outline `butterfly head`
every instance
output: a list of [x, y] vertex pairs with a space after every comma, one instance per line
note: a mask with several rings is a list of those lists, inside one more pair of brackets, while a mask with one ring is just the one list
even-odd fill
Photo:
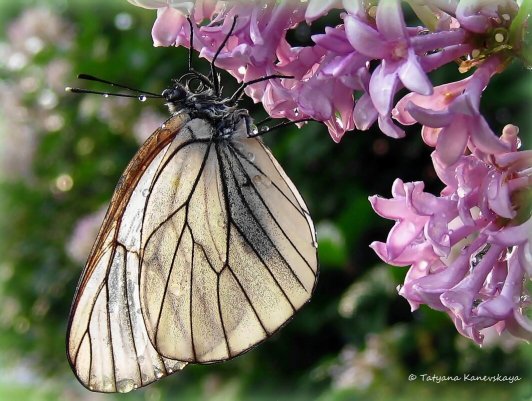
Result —
[[196, 73], [189, 73], [178, 79], [172, 80], [172, 85], [163, 91], [161, 96], [166, 100], [166, 104], [172, 114], [187, 113], [193, 118], [201, 118], [209, 120], [214, 126], [218, 126], [222, 121], [229, 118], [232, 122], [234, 118], [232, 115], [236, 108], [236, 104], [232, 104], [228, 99], [224, 99], [216, 95], [210, 82], [204, 77]]
[[189, 95], [189, 91], [181, 84], [178, 82], [174, 81], [172, 87], [166, 89], [162, 92], [162, 96], [165, 98], [168, 103], [181, 103], [185, 101]]

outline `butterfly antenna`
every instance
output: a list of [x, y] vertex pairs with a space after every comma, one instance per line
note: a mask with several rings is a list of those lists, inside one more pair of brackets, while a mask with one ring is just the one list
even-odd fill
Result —
[[194, 31], [192, 22], [189, 16], [187, 18], [190, 28], [190, 38], [188, 56], [188, 68], [189, 72], [193, 72], [192, 61], [193, 41]]
[[[265, 134], [281, 128], [295, 124], [307, 122], [312, 121], [316, 121], [310, 118], [304, 118], [306, 119], [302, 119], [293, 121], [286, 121], [275, 125], [271, 127], [267, 126], [265, 126], [261, 127], [259, 131], [247, 136], [250, 138], [261, 136]], [[258, 125], [265, 123], [267, 121], [271, 120], [271, 117], [269, 117], [257, 124]]]
[[93, 94], [103, 95], [105, 97], [113, 96], [114, 97], [119, 97], [136, 98], [141, 101], [144, 101], [149, 98], [157, 98], [159, 99], [164, 98], [160, 95], [142, 94], [137, 95], [120, 93], [111, 93], [102, 91], [98, 91], [81, 88], [65, 87], [65, 91], [74, 93]]
[[[150, 95], [150, 97], [162, 97], [161, 95], [153, 93], [146, 91], [144, 91], [129, 87], [125, 85], [109, 81], [87, 74], [79, 74], [78, 77], [80, 79], [98, 82], [106, 84], [111, 86], [120, 88], [124, 89], [141, 94], [142, 95]], [[136, 96], [129, 96], [132, 97], [138, 97]]]
[[235, 15], [230, 29], [228, 33], [219, 47], [216, 52], [211, 62], [211, 72], [213, 83], [214, 89], [216, 96], [220, 97], [220, 82], [215, 65], [215, 62], [224, 46], [225, 46], [229, 38], [232, 34], [235, 28], [238, 16]]
[[209, 78], [194, 69], [192, 65], [193, 40], [194, 31], [193, 27], [193, 23], [190, 17], [186, 17], [190, 27], [190, 39], [189, 43], [188, 62], [188, 66], [189, 74], [193, 75], [209, 88], [214, 88], [214, 83], [209, 80]]

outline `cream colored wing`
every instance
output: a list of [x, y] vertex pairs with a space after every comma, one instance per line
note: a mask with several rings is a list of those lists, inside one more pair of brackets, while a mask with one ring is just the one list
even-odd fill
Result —
[[188, 130], [182, 127], [188, 122], [188, 116], [184, 115], [172, 118], [149, 138], [129, 164], [117, 186], [103, 224], [79, 283], [71, 310], [67, 339], [67, 353], [70, 364], [81, 383], [90, 390], [102, 392], [126, 392], [145, 385], [184, 367], [187, 363], [163, 357], [153, 346], [149, 339], [142, 314], [139, 291], [140, 243], [141, 225], [150, 185], [159, 170], [176, 146], [182, 149], [195, 146], [195, 141]]
[[[297, 190], [259, 138], [217, 139], [174, 155], [154, 179], [147, 205], [142, 231], [141, 245], [140, 300], [149, 336], [156, 350], [167, 358], [198, 363], [208, 363], [225, 360], [239, 355], [270, 336], [288, 321], [310, 298], [315, 286], [318, 273], [317, 246], [314, 228], [307, 208]], [[194, 137], [200, 138], [211, 129], [205, 121], [193, 126]], [[202, 145], [202, 152], [195, 150]]]

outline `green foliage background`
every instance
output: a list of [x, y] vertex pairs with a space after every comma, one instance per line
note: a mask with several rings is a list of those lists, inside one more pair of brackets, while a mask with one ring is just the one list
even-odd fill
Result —
[[[0, 180], [0, 399], [63, 400], [302, 400], [337, 401], [349, 400], [474, 399], [507, 401], [532, 399], [532, 347], [507, 338], [490, 340], [483, 349], [457, 334], [447, 315], [424, 308], [412, 314], [406, 301], [397, 295], [395, 287], [402, 282], [407, 269], [384, 266], [367, 246], [372, 240], [383, 240], [392, 224], [375, 216], [366, 198], [375, 193], [388, 196], [393, 179], [424, 180], [431, 191], [441, 190], [430, 163], [430, 150], [420, 141], [419, 127], [414, 127], [406, 139], [396, 142], [377, 132], [348, 133], [340, 144], [334, 144], [324, 127], [314, 122], [303, 129], [288, 128], [266, 138], [278, 160], [302, 192], [318, 226], [321, 276], [314, 298], [284, 330], [256, 349], [228, 363], [208, 366], [189, 366], [182, 372], [127, 395], [104, 395], [88, 393], [75, 379], [65, 358], [64, 339], [70, 304], [83, 263], [68, 256], [67, 249], [79, 220], [107, 204], [120, 174], [140, 144], [133, 134], [143, 112], [166, 115], [161, 101], [145, 102], [64, 93], [62, 86], [93, 86], [75, 79], [81, 71], [158, 93], [185, 70], [186, 49], [152, 47], [150, 32], [155, 12], [136, 8], [123, 1], [65, 1], [0, 1], [0, 150], [2, 170]], [[517, 64], [495, 80], [483, 99], [483, 107], [491, 125], [499, 131], [509, 121], [521, 126], [521, 133], [530, 133], [529, 116], [531, 81]], [[522, 379], [516, 383], [408, 381], [408, 374], [449, 376], [476, 375], [516, 375]], [[453, 67], [432, 76], [434, 83], [457, 77]], [[309, 30], [303, 28], [289, 35], [294, 42], [308, 40]], [[328, 20], [311, 26], [314, 33], [338, 16], [333, 12]], [[257, 105], [247, 104], [259, 118], [264, 114]], [[227, 75], [227, 94], [237, 85]], [[524, 147], [530, 147], [530, 138], [523, 134]]]

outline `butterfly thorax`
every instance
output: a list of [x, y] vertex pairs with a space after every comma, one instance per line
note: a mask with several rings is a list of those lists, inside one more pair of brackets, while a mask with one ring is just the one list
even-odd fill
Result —
[[171, 114], [187, 113], [192, 118], [197, 118], [207, 120], [215, 129], [214, 136], [222, 139], [229, 138], [236, 130], [239, 125], [244, 121], [247, 127], [251, 127], [252, 121], [247, 110], [237, 108], [237, 104], [229, 99], [217, 96], [211, 88], [200, 90], [191, 90], [186, 86], [174, 81], [173, 86], [165, 90], [162, 95], [167, 100], [166, 104]]

